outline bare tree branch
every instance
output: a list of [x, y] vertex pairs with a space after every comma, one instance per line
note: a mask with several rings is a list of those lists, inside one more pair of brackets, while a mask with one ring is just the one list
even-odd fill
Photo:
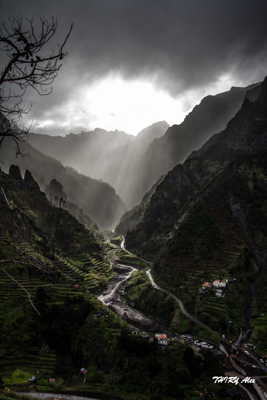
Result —
[[58, 28], [57, 20], [54, 17], [50, 18], [41, 18], [36, 23], [34, 19], [11, 18], [0, 26], [0, 53], [3, 53], [4, 64], [2, 69], [0, 69], [0, 114], [12, 119], [12, 127], [5, 123], [3, 125], [0, 117], [0, 147], [6, 137], [11, 137], [16, 143], [18, 151], [19, 147], [19, 138], [23, 132], [17, 132], [17, 121], [26, 113], [30, 110], [23, 104], [23, 99], [27, 90], [32, 89], [40, 95], [49, 95], [52, 91], [52, 85], [62, 66], [62, 61], [67, 54], [65, 50], [66, 45], [69, 39], [73, 28], [73, 24], [71, 24], [60, 45], [54, 50], [50, 50], [50, 44], [56, 33]]

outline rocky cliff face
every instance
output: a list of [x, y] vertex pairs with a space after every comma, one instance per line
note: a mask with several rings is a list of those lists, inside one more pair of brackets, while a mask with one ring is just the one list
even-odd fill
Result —
[[181, 124], [171, 126], [163, 136], [157, 139], [152, 142], [143, 158], [141, 167], [144, 172], [140, 177], [139, 186], [143, 188], [143, 192], [149, 189], [161, 176], [166, 174], [177, 164], [183, 162], [188, 155], [194, 150], [196, 150], [208, 140], [211, 136], [224, 129], [229, 120], [234, 116], [239, 109], [249, 88], [244, 88], [234, 87], [229, 91], [213, 96], [207, 96], [192, 110]]
[[[248, 154], [259, 151], [264, 143], [264, 136], [257, 132], [264, 130], [264, 117], [260, 116], [265, 113], [264, 102], [260, 100], [263, 95], [264, 89], [264, 84], [262, 84], [260, 93], [259, 88], [251, 88], [240, 109], [224, 130], [220, 133], [212, 137], [204, 144], [200, 150], [193, 152], [182, 165], [178, 165], [171, 170], [158, 184], [155, 184], [151, 193], [149, 203], [147, 201], [140, 203], [139, 210], [147, 209], [142, 222], [146, 221], [154, 220], [152, 229], [161, 232], [166, 220], [159, 217], [161, 215], [160, 208], [174, 210], [181, 212], [188, 202], [207, 185], [221, 172], [226, 165], [234, 160], [236, 156]], [[128, 223], [132, 230], [136, 223], [126, 214], [122, 219], [125, 233]], [[163, 233], [164, 238], [168, 233], [169, 225], [167, 225]], [[185, 189], [184, 184], [187, 180], [188, 184], [188, 190]], [[155, 215], [155, 219], [151, 218], [150, 214]], [[136, 221], [141, 219], [138, 214]], [[119, 224], [118, 230], [121, 229]]]
[[159, 182], [157, 182], [159, 178], [164, 176], [176, 165], [184, 160], [193, 150], [197, 149], [210, 137], [223, 129], [239, 109], [246, 94], [249, 91], [251, 99], [257, 95], [258, 85], [247, 88], [233, 88], [229, 91], [215, 96], [208, 96], [202, 100], [200, 104], [196, 106], [180, 125], [175, 125], [170, 127], [163, 136], [153, 141], [148, 148], [143, 158], [139, 162], [139, 169], [138, 180], [135, 185], [135, 189], [139, 194], [139, 198], [145, 191], [149, 191], [142, 202], [132, 210], [125, 214], [117, 228], [118, 232], [124, 233], [128, 230], [132, 230], [140, 221], [143, 215], [144, 210], [144, 206], [147, 202], [147, 198], [151, 196]]
[[[164, 240], [170, 235], [177, 222], [188, 210], [188, 206], [193, 203], [204, 190], [223, 172], [226, 167], [238, 157], [256, 154], [266, 149], [266, 92], [266, 79], [261, 86], [261, 90], [256, 100], [245, 99], [241, 108], [235, 116], [228, 124], [225, 130], [214, 136], [198, 151], [193, 152], [182, 165], [178, 165], [166, 175], [157, 186], [146, 207], [145, 213], [141, 223], [144, 229], [138, 227], [133, 231], [128, 233], [128, 237], [129, 243], [138, 243], [138, 249], [145, 249], [147, 240], [150, 245], [153, 238], [162, 235]], [[139, 231], [145, 240], [139, 240], [138, 235]]]

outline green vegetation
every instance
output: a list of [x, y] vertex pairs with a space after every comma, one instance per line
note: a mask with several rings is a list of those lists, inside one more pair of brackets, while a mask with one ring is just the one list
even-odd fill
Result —
[[[142, 258], [120, 247], [121, 237], [111, 237], [111, 243], [106, 243], [99, 233], [86, 228], [64, 210], [51, 206], [29, 173], [24, 180], [15, 166], [9, 175], [0, 173], [0, 360], [1, 378], [4, 385], [24, 385], [29, 376], [37, 375], [37, 390], [71, 390], [110, 394], [126, 400], [178, 399], [191, 399], [206, 396], [209, 390], [216, 399], [227, 399], [228, 395], [223, 388], [213, 387], [211, 376], [224, 374], [223, 366], [213, 353], [198, 350], [194, 345], [190, 347], [176, 341], [163, 348], [147, 338], [134, 334], [117, 315], [98, 301], [97, 297], [115, 274], [111, 268], [113, 261], [138, 268], [126, 284], [125, 297], [128, 303], [156, 321], [159, 327], [169, 333], [189, 333], [218, 344], [224, 334], [229, 344], [243, 328], [252, 330], [251, 339], [259, 351], [266, 352], [267, 345], [266, 290], [267, 278], [265, 272], [267, 225], [266, 192], [267, 166], [265, 155], [242, 155], [228, 161], [228, 148], [210, 155], [208, 146], [204, 160], [190, 159], [187, 166], [177, 166], [159, 184], [147, 205], [142, 223], [127, 235], [131, 248], [155, 261], [153, 266]], [[153, 275], [160, 286], [180, 298], [187, 310], [209, 326], [210, 330], [193, 322], [184, 316], [171, 296], [152, 288], [145, 271], [152, 267]], [[216, 280], [226, 280], [226, 284], [219, 294], [211, 283]], [[81, 366], [88, 370], [86, 378], [79, 374]], [[54, 383], [49, 383], [48, 378], [56, 378]]]
[[[257, 95], [253, 101], [248, 97], [234, 117], [222, 132], [213, 137], [201, 148], [190, 155], [182, 165], [178, 164], [160, 181], [147, 202], [143, 201], [134, 212], [128, 214], [126, 220], [122, 220], [124, 228], [128, 230], [126, 238], [127, 248], [153, 262], [153, 274], [158, 284], [180, 298], [188, 311], [210, 326], [220, 335], [225, 334], [230, 339], [243, 329], [252, 331], [251, 339], [259, 350], [266, 352], [266, 272], [267, 225], [266, 190], [267, 173], [266, 152], [266, 136], [267, 128], [266, 109], [267, 79], [259, 85]], [[229, 283], [219, 298], [213, 290], [201, 291], [202, 283], [228, 279]], [[191, 331], [199, 335], [202, 331], [175, 311], [179, 332]], [[145, 288], [140, 284], [139, 294], [133, 293], [135, 289], [130, 289], [131, 297], [137, 297]]]
[[150, 264], [140, 257], [137, 256], [129, 252], [125, 251], [118, 255], [118, 257], [117, 262], [120, 263], [134, 267], [140, 269], [147, 269]]
[[[100, 236], [85, 228], [74, 218], [64, 210], [51, 206], [37, 185], [27, 183], [20, 178], [0, 173], [0, 186], [4, 189], [8, 202], [1, 194], [0, 221], [0, 318], [1, 322], [0, 337], [0, 366], [3, 390], [0, 394], [5, 400], [15, 398], [14, 393], [4, 391], [4, 386], [27, 390], [32, 387], [41, 391], [67, 390], [81, 393], [108, 394], [127, 400], [150, 400], [157, 397], [171, 400], [177, 398], [187, 398], [192, 386], [198, 388], [201, 369], [195, 370], [194, 355], [185, 356], [186, 348], [182, 345], [174, 344], [164, 351], [154, 344], [139, 336], [134, 336], [121, 319], [97, 300], [96, 295], [101, 292], [108, 281], [112, 276], [111, 261], [115, 259], [146, 268], [147, 263], [130, 253], [118, 248], [120, 238], [111, 245], [107, 244]], [[169, 321], [170, 300], [165, 301], [159, 292], [152, 291], [143, 272], [139, 271], [133, 276], [132, 287], [130, 282], [129, 295], [138, 306], [147, 308], [146, 295], [151, 306], [151, 313], [156, 314], [161, 309], [159, 317]], [[81, 367], [87, 368], [88, 372], [85, 383], [79, 373]], [[37, 382], [32, 384], [26, 381], [35, 374]], [[54, 383], [49, 383], [48, 378], [56, 378]], [[162, 301], [163, 307], [157, 310]]]
[[[29, 397], [27, 396], [20, 395], [14, 392], [9, 390], [5, 390], [2, 394], [0, 391], [0, 400], [29, 400]], [[31, 398], [32, 400], [36, 400], [32, 397]]]
[[8, 385], [15, 384], [27, 383], [28, 381], [31, 377], [32, 376], [31, 373], [16, 369], [16, 371], [15, 369], [10, 377], [8, 377], [4, 378], [4, 384], [10, 384]]
[[[83, 327], [92, 324], [97, 331], [89, 335], [93, 340], [86, 339], [89, 347], [98, 340], [98, 336], [113, 338], [117, 336], [116, 331], [125, 325], [114, 314], [106, 310], [92, 294], [100, 292], [112, 275], [107, 245], [90, 231], [86, 229], [64, 210], [50, 206], [44, 195], [37, 188], [30, 187], [22, 180], [0, 173], [0, 186], [4, 188], [9, 204], [1, 196], [0, 221], [0, 311], [1, 329], [0, 333], [1, 375], [9, 383], [17, 383], [18, 368], [28, 375], [39, 373], [44, 377], [52, 376], [56, 373], [69, 374], [78, 367], [89, 351], [77, 346], [82, 339], [81, 334]], [[65, 353], [69, 354], [68, 361], [64, 360]], [[107, 317], [103, 326], [102, 314]], [[9, 208], [12, 201], [13, 207]]]
[[145, 272], [143, 271], [136, 271], [132, 276], [127, 283], [126, 290], [126, 298], [128, 303], [132, 305], [137, 309], [141, 311], [145, 314], [159, 321], [169, 327], [172, 323], [175, 328], [175, 311], [176, 307], [172, 299], [171, 299], [164, 293], [152, 288], [151, 284]]
[[[265, 351], [266, 347], [265, 338], [265, 318], [258, 316], [266, 313], [266, 279], [263, 266], [255, 258], [255, 253], [266, 254], [266, 204], [260, 200], [266, 195], [266, 162], [264, 156], [260, 155], [252, 159], [242, 158], [228, 168], [208, 186], [207, 190], [191, 205], [187, 215], [167, 243], [163, 242], [161, 247], [160, 237], [152, 239], [152, 245], [161, 248], [161, 253], [154, 265], [153, 274], [160, 285], [178, 296], [183, 302], [187, 310], [206, 323], [220, 334], [226, 334], [235, 337], [243, 326], [254, 327], [252, 338], [260, 351]], [[191, 332], [203, 336], [201, 330], [181, 315], [178, 310], [176, 314], [176, 326], [179, 333]], [[224, 279], [229, 280], [222, 297], [217, 297], [215, 291], [211, 289], [201, 293], [201, 285], [205, 282], [211, 282]], [[249, 243], [254, 243], [254, 248], [248, 250]], [[134, 288], [131, 293], [132, 297]]]

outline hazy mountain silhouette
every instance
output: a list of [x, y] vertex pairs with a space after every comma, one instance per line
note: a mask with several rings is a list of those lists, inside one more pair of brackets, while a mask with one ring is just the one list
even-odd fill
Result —
[[144, 129], [135, 137], [119, 131], [108, 132], [101, 129], [96, 129], [90, 132], [85, 132], [78, 134], [70, 134], [64, 137], [38, 134], [31, 134], [28, 139], [30, 144], [40, 151], [62, 162], [64, 165], [73, 167], [78, 171], [93, 178], [102, 180], [111, 184], [123, 199], [129, 207], [142, 197], [143, 192], [137, 193], [135, 188], [137, 184], [135, 180], [140, 178], [140, 173], [139, 169], [140, 163], [150, 143], [156, 138], [161, 137], [166, 131], [169, 125], [164, 121], [160, 121]]
[[105, 229], [110, 228], [115, 224], [119, 216], [125, 211], [125, 207], [122, 201], [113, 188], [108, 184], [81, 174], [69, 167], [65, 167], [58, 161], [40, 152], [32, 147], [29, 143], [25, 142], [21, 143], [22, 156], [16, 156], [16, 148], [15, 143], [10, 140], [5, 140], [3, 144], [0, 148], [0, 155], [1, 165], [4, 170], [7, 170], [11, 164], [17, 164], [23, 172], [27, 169], [31, 171], [43, 190], [45, 190], [51, 180], [55, 178], [62, 184], [68, 200], [70, 207], [77, 216], [78, 209], [82, 209], [98, 226]]
[[233, 87], [231, 90], [214, 96], [207, 96], [192, 110], [181, 124], [168, 127], [167, 123], [163, 121], [154, 124], [140, 132], [136, 137], [130, 136], [118, 131], [108, 132], [100, 129], [75, 135], [71, 134], [64, 137], [54, 137], [46, 135], [29, 135], [29, 142], [40, 151], [56, 158], [64, 164], [73, 167], [82, 173], [95, 178], [104, 180], [113, 186], [129, 208], [139, 203], [144, 195], [159, 178], [164, 175], [178, 163], [183, 161], [192, 151], [200, 147], [209, 137], [223, 129], [229, 120], [233, 117], [240, 107], [248, 88]]

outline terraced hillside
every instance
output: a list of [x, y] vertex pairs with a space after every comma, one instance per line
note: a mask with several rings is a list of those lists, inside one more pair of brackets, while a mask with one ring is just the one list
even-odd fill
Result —
[[[89, 392], [100, 398], [120, 398], [126, 400], [150, 400], [155, 393], [169, 400], [173, 400], [179, 396], [185, 398], [190, 386], [192, 392], [197, 391], [199, 384], [183, 360], [185, 349], [181, 344], [175, 344], [164, 352], [152, 343], [148, 343], [147, 339], [133, 335], [125, 322], [97, 299], [107, 282], [113, 275], [112, 263], [116, 260], [136, 266], [141, 263], [142, 268], [146, 267], [146, 262], [119, 247], [122, 238], [116, 237], [109, 243], [105, 242], [99, 233], [87, 229], [66, 211], [57, 207], [52, 207], [28, 171], [23, 179], [18, 168], [12, 166], [8, 175], [0, 171], [0, 381], [3, 385], [22, 384], [22, 390], [30, 391], [33, 387], [26, 381], [33, 375], [38, 376], [34, 389], [47, 391], [64, 390], [70, 387], [82, 393]], [[86, 367], [88, 371], [86, 383], [81, 383], [80, 367]], [[12, 398], [13, 392], [9, 395], [0, 388], [0, 397], [4, 399]], [[49, 377], [56, 378], [56, 385], [47, 383]], [[169, 374], [174, 364], [176, 365], [175, 374]], [[181, 387], [177, 386], [177, 376], [181, 383]]]
[[[0, 172], [0, 314], [1, 328], [0, 332], [1, 376], [7, 376], [19, 367], [34, 374], [37, 370], [42, 376], [53, 376], [56, 370], [72, 368], [84, 358], [82, 346], [77, 350], [75, 342], [81, 339], [79, 332], [84, 329], [90, 320], [95, 320], [96, 329], [99, 322], [97, 316], [102, 309], [101, 305], [96, 299], [95, 295], [100, 292], [112, 275], [108, 253], [109, 249], [100, 236], [96, 238], [94, 233], [88, 230], [64, 210], [51, 206], [28, 171], [27, 178], [22, 179], [18, 167], [11, 167], [9, 175]], [[112, 338], [115, 331], [120, 329], [120, 324], [114, 315], [105, 310], [110, 319], [106, 324], [106, 332]]]

